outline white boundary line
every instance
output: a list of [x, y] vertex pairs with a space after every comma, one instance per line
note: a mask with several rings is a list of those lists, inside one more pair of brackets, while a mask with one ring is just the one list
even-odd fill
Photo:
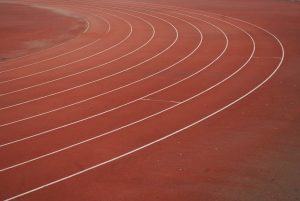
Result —
[[[130, 25], [130, 31], [128, 35], [123, 39], [117, 43], [105, 49], [88, 56], [82, 58], [68, 63], [66, 64], [61, 65], [45, 70], [41, 71], [31, 74], [8, 80], [2, 81], [0, 81], [0, 85], [3, 84], [26, 78], [41, 74], [65, 67], [78, 62], [83, 61], [96, 56], [103, 53], [108, 51], [122, 44], [130, 38], [132, 34], [132, 25], [126, 20], [115, 15], [109, 13], [105, 13], [107, 14], [118, 18]], [[13, 91], [11, 92], [0, 94], [0, 96], [3, 96], [9, 94], [16, 93]]]

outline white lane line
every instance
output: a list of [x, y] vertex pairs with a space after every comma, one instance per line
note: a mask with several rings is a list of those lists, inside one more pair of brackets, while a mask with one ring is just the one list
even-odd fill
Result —
[[139, 100], [146, 101], [160, 102], [173, 103], [179, 104], [181, 102], [169, 100], [157, 99], [143, 98]]
[[[5, 107], [6, 108], [0, 108], [0, 111], [6, 109], [21, 105], [38, 100], [52, 96], [66, 92], [72, 90], [103, 80], [117, 75], [137, 67], [143, 64], [152, 60], [161, 55], [170, 49], [176, 43], [178, 39], [178, 35], [177, 30], [172, 24], [165, 20], [161, 18], [151, 15], [142, 13], [142, 14], [147, 15], [160, 20], [164, 22], [174, 29], [176, 36], [170, 45], [155, 55], [135, 65], [123, 70], [113, 74], [104, 77], [75, 87], [70, 88], [66, 90], [62, 91], [35, 99], [31, 100], [21, 103]], [[113, 92], [123, 88], [131, 85], [136, 83], [138, 82], [136, 81], [120, 87], [103, 93], [97, 95], [71, 104], [42, 113], [25, 118], [21, 119], [11, 122], [9, 122], [5, 124], [1, 124], [0, 127], [6, 126], [15, 123], [30, 119], [47, 114], [79, 104], [99, 97]], [[128, 53], [127, 53], [120, 57], [104, 64], [102, 65], [105, 65], [111, 63], [127, 56], [133, 53], [143, 47], [143, 46], [139, 48]], [[143, 79], [139, 80], [138, 81], [142, 81]], [[151, 40], [152, 36], [149, 40]]]
[[[187, 126], [176, 131], [156, 140], [137, 148], [118, 156], [111, 159], [98, 164], [83, 170], [75, 173], [54, 181], [38, 187], [15, 196], [7, 199], [8, 200], [6, 201], [15, 199], [37, 191], [48, 187], [66, 180], [84, 173], [95, 169], [104, 165], [125, 157], [139, 151], [144, 149], [150, 146], [158, 143], [173, 136], [194, 126], [208, 119], [225, 110], [250, 95], [255, 91], [258, 89], [274, 76], [273, 75], [278, 71], [278, 70], [281, 66], [283, 62], [285, 54], [283, 45], [282, 44], [280, 40], [274, 35], [268, 31], [262, 28], [255, 25], [255, 27], [256, 27], [264, 31], [274, 37], [279, 44], [281, 48], [282, 52], [282, 58], [274, 71], [264, 80], [258, 85], [254, 88], [239, 98], [227, 105], [221, 108], [207, 116], [198, 120]], [[251, 22], [247, 24], [251, 25]]]
[[[191, 124], [183, 128], [165, 136], [149, 143], [125, 153], [125, 154], [120, 155], [109, 160], [105, 161], [93, 166], [67, 176], [62, 178], [46, 184], [33, 189], [17, 195], [6, 200], [11, 200], [17, 198], [22, 197], [26, 195], [48, 187], [66, 180], [94, 169], [117, 160], [141, 150], [146, 148], [152, 145], [171, 137], [176, 134], [188, 129], [189, 128], [205, 120], [227, 108], [227, 106], [224, 107], [220, 109], [222, 109], [223, 110], [219, 110], [214, 113], [203, 118], [198, 121]], [[254, 44], [253, 48], [253, 52], [252, 56], [253, 56], [255, 49], [255, 44], [253, 38], [252, 40], [253, 44]], [[243, 64], [246, 65], [246, 64], [247, 63]], [[249, 60], [250, 61], [251, 57]]]
[[89, 30], [90, 26], [90, 22], [85, 19], [86, 24], [86, 28], [83, 33], [85, 33]]
[[[129, 39], [132, 34], [132, 25], [127, 21], [115, 15], [109, 13], [105, 13], [112, 16], [113, 16], [122, 20], [122, 21], [126, 21], [126, 22], [130, 27], [130, 31], [127, 36], [116, 44], [105, 49], [83, 58], [70, 62], [66, 64], [61, 65], [45, 70], [41, 71], [31, 74], [8, 80], [2, 81], [0, 81], [0, 85], [1, 84], [7, 83], [22, 79], [45, 73], [48, 72], [65, 67], [70, 65], [73, 64], [89, 59], [103, 53], [108, 51], [120, 45]], [[0, 94], [0, 96], [3, 96], [9, 94], [16, 93], [13, 91], [11, 92]]]
[[[125, 106], [138, 101], [142, 98], [144, 98], [147, 96], [151, 95], [152, 93], [127, 103], [103, 112], [75, 121], [68, 124], [63, 125], [49, 130], [34, 134], [30, 136], [20, 139], [3, 144], [0, 145], [0, 148], [16, 143], [23, 141], [42, 135], [46, 134], [50, 132], [76, 124], [99, 116], [109, 112]], [[201, 35], [201, 39], [195, 49], [187, 55], [178, 61], [171, 65], [153, 74], [136, 81], [131, 83], [115, 89], [108, 92], [111, 93], [112, 91], [116, 91], [122, 88], [124, 88], [134, 84], [150, 78], [167, 70], [170, 69], [188, 58], [196, 52], [202, 43], [203, 36], [201, 32], [198, 28], [193, 26], [196, 30]], [[174, 43], [178, 40], [179, 34], [177, 28], [172, 25], [176, 30], [176, 38], [174, 42]], [[177, 17], [172, 16], [175, 18]], [[163, 14], [166, 15], [168, 14]]]
[[[62, 57], [63, 56], [68, 55], [75, 52], [83, 49], [93, 45], [101, 40], [102, 40], [101, 35], [100, 37], [93, 41], [80, 47], [70, 51], [60, 54], [50, 58], [45, 59], [35, 62], [21, 66], [14, 68], [6, 70], [0, 71], [0, 75], [2, 73], [8, 72], [19, 69], [28, 67], [34, 65], [42, 63], [48, 61], [58, 58]], [[107, 34], [110, 30], [111, 29], [111, 25], [109, 21], [105, 18], [102, 16], [96, 15], [92, 15], [95, 16], [98, 18], [99, 18], [104, 21], [107, 25], [108, 26], [105, 33]]]
[[[167, 111], [179, 106], [180, 105], [191, 100], [197, 97], [192, 97], [188, 99], [187, 99], [183, 102], [181, 102], [171, 107], [165, 109], [159, 112], [153, 114], [131, 123], [118, 128], [105, 133], [100, 134], [94, 137], [68, 146], [41, 156], [22, 162], [6, 168], [0, 170], [0, 172], [3, 172], [13, 168], [33, 162], [38, 160], [55, 154], [72, 148], [83, 144], [97, 139], [115, 132], [131, 126], [134, 125], [151, 118]], [[194, 76], [210, 66], [218, 60], [226, 51], [228, 47], [228, 42], [229, 44], [228, 38], [224, 31], [215, 25], [206, 21], [204, 21], [211, 25], [220, 31], [223, 35], [226, 41], [226, 44], [224, 48], [220, 54], [209, 64], [195, 73], [173, 84], [152, 93], [153, 94], [146, 95], [148, 96], [156, 94], [184, 81]], [[224, 80], [209, 88], [199, 93], [198, 96], [203, 94], [217, 86], [226, 81], [225, 78]], [[184, 15], [195, 19], [203, 21], [203, 20], [199, 18], [196, 18], [188, 15]], [[142, 98], [138, 100], [142, 100], [147, 98]], [[251, 57], [251, 55], [249, 59], [250, 61]], [[240, 69], [244, 68], [242, 66]]]

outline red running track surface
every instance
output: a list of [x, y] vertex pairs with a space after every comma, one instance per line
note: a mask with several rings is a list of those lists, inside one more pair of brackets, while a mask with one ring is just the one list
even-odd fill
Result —
[[198, 200], [265, 200], [299, 200], [299, 142], [299, 94], [294, 92], [300, 87], [296, 67], [299, 51], [297, 33], [299, 34], [299, 4], [295, 2], [257, 1], [195, 1], [177, 2], [93, 1], [44, 1], [14, 1], [18, 5], [50, 9], [59, 14], [76, 15], [86, 22], [86, 29], [81, 29], [81, 33], [59, 45], [0, 63], [0, 200], [7, 200]]

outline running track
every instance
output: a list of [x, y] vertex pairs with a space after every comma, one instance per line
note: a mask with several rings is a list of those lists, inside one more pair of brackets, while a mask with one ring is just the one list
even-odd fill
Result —
[[[196, 127], [237, 104], [253, 94], [273, 76], [281, 66], [285, 55], [283, 45], [277, 37], [268, 31], [255, 25], [242, 20], [207, 12], [189, 10], [184, 8], [132, 2], [62, 1], [42, 1], [41, 5], [69, 10], [77, 13], [87, 21], [87, 29], [79, 36], [61, 45], [17, 59], [1, 63], [0, 82], [0, 186], [0, 200], [12, 200], [20, 198], [27, 200], [122, 200], [116, 188], [114, 184], [118, 185], [116, 174], [112, 183], [103, 178], [116, 168], [116, 164], [126, 163], [129, 159], [136, 164], [135, 170], [147, 175], [147, 170], [138, 170], [147, 156], [147, 152], [156, 152], [162, 154], [169, 140], [175, 140], [179, 137], [202, 133]], [[26, 1], [25, 4], [37, 4], [33, 1]], [[73, 191], [85, 191], [82, 195]], [[110, 189], [110, 193], [106, 193], [106, 189]], [[174, 157], [170, 152], [168, 157]]]

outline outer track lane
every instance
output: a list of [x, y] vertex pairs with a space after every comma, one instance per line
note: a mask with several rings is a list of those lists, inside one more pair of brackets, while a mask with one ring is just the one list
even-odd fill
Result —
[[[136, 146], [137, 145], [132, 145], [130, 142], [135, 142], [136, 137], [138, 137], [140, 132], [142, 132], [148, 134], [150, 138], [154, 138], [157, 136], [152, 136], [153, 133], [147, 131], [145, 131], [145, 127], [149, 128], [150, 129], [154, 129], [155, 131], [159, 130], [158, 135], [161, 131], [159, 127], [154, 127], [158, 125], [158, 121], [160, 125], [163, 121], [164, 122], [170, 126], [173, 126], [168, 124], [170, 124], [170, 123], [174, 124], [174, 122], [170, 122], [169, 120], [174, 116], [169, 113], [168, 114], [169, 116], [160, 117], [164, 119], [162, 119], [149, 122], [148, 123], [147, 125], [143, 124], [142, 127], [133, 128], [133, 133], [129, 132], [130, 135], [134, 137], [131, 141], [128, 138], [129, 137], [127, 131], [126, 133], [126, 137], [124, 133], [124, 138], [126, 138], [122, 141], [122, 138], [107, 138], [105, 142], [100, 142], [94, 145], [103, 145], [103, 147], [107, 146], [108, 145], [104, 143], [106, 142], [111, 142], [112, 144], [120, 142], [120, 144], [122, 144], [121, 142], [123, 142], [124, 146], [128, 147], [132, 146]], [[246, 89], [242, 89], [235, 87], [237, 86], [236, 82], [238, 83], [242, 83], [244, 76], [237, 77], [237, 79], [231, 80], [234, 83], [229, 83], [223, 86], [216, 92], [210, 94], [206, 96], [206, 98], [199, 100], [195, 101], [193, 104], [187, 105], [184, 108], [181, 113], [180, 110], [175, 111], [179, 117], [178, 113], [184, 115], [182, 116], [189, 115], [186, 118], [191, 118], [190, 114], [194, 115], [192, 111], [194, 111], [194, 108], [197, 108], [197, 106], [207, 104], [207, 101], [210, 100], [215, 99], [215, 95], [219, 95], [224, 93], [224, 89], [227, 92], [232, 92], [233, 88], [236, 90], [234, 95], [237, 95], [239, 93], [243, 94]], [[250, 68], [249, 72], [247, 67], [247, 71], [243, 71], [241, 75], [247, 75], [248, 77], [248, 73], [251, 72], [250, 74], [256, 75], [258, 72], [263, 74], [264, 75], [260, 75], [265, 78], [268, 74], [268, 70], [272, 70], [271, 69], [255, 68]], [[216, 106], [216, 105], [220, 104], [222, 105], [227, 100], [217, 100], [221, 102], [216, 102], [211, 105], [208, 108], [204, 108], [208, 110], [206, 111], [214, 110]], [[255, 85], [255, 83], [249, 83], [251, 82], [245, 84], [248, 86], [245, 88], [250, 88], [251, 90], [252, 85]], [[87, 150], [92, 147], [79, 147], [83, 150], [87, 151]], [[58, 188], [54, 188], [58, 191], [54, 191], [58, 194], [56, 195], [64, 196], [65, 194], [64, 195], [60, 194]], [[228, 98], [229, 105], [230, 107], [231, 103], [235, 103], [237, 101], [233, 101]], [[74, 160], [78, 159], [73, 155], [77, 155], [74, 153], [70, 153], [71, 156], [74, 156]], [[117, 146], [113, 148], [117, 151], [119, 151], [119, 146], [118, 148]], [[256, 65], [251, 64], [251, 66], [256, 66], [260, 63], [256, 63]], [[141, 147], [137, 149], [135, 149], [136, 151], [145, 147]], [[98, 156], [96, 156], [96, 160], [99, 160]], [[40, 191], [41, 193], [45, 193], [45, 191]], [[148, 144], [147, 143], [147, 147], [149, 144], [149, 147], [152, 143]], [[186, 112], [190, 109], [190, 113]], [[173, 129], [169, 127], [165, 129], [169, 129]], [[198, 118], [199, 114], [195, 115]], [[131, 151], [126, 153], [131, 154]], [[36, 196], [39, 196], [39, 193], [37, 193]], [[127, 155], [121, 155], [121, 157], [125, 156]], [[246, 93], [247, 96], [250, 93]], [[182, 117], [184, 122], [184, 120], [186, 119]], [[111, 149], [111, 146], [107, 148]], [[91, 160], [93, 162], [95, 158]], [[66, 187], [62, 189], [66, 190]], [[49, 192], [53, 194], [53, 191]], [[226, 108], [225, 106], [221, 109]], [[235, 100], [241, 100], [239, 99], [241, 98], [237, 99]], [[88, 155], [88, 156], [93, 157], [93, 156]], [[252, 90], [249, 92], [252, 93]], [[246, 96], [242, 96], [242, 98], [244, 97]], [[205, 115], [205, 111], [201, 111], [204, 112]], [[204, 119], [206, 118], [202, 118], [202, 120]], [[175, 134], [177, 133], [173, 133], [171, 134]], [[264, 83], [265, 81], [261, 82]], [[256, 89], [257, 87], [253, 88]], [[177, 121], [181, 122], [180, 120]], [[140, 141], [141, 139], [137, 140]], [[81, 169], [82, 167], [78, 168]], [[245, 86], [244, 83], [243, 86]], [[257, 81], [259, 80], [254, 80]], [[220, 111], [222, 110], [217, 110]], [[170, 134], [169, 137], [171, 136]], [[138, 142], [141, 143], [143, 142]]]

